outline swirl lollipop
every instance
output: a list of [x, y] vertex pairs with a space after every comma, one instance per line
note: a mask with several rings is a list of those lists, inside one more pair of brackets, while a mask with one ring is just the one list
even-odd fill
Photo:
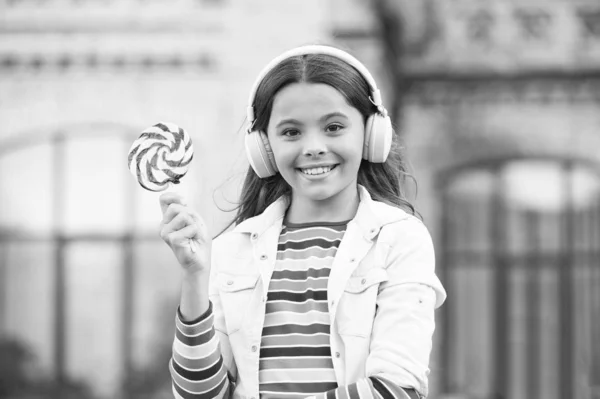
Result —
[[[150, 191], [157, 192], [167, 190], [174, 184], [179, 184], [181, 179], [187, 172], [193, 157], [193, 148], [191, 138], [185, 130], [172, 123], [158, 123], [143, 131], [139, 138], [131, 146], [128, 156], [128, 165], [130, 171], [142, 187]], [[190, 238], [190, 249], [195, 253], [195, 245]]]

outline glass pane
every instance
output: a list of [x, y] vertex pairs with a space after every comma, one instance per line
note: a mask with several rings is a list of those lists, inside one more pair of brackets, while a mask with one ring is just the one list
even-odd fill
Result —
[[596, 392], [600, 392], [600, 346], [596, 337], [600, 337], [600, 201], [598, 201], [593, 212], [594, 220], [592, 232], [592, 239], [594, 251], [589, 259], [591, 268], [590, 293], [591, 315], [590, 314], [591, 330], [590, 335], [593, 341], [592, 350], [590, 354], [592, 358], [590, 386]]
[[157, 356], [161, 356], [166, 352], [169, 356], [174, 335], [175, 322], [175, 313], [179, 302], [181, 271], [176, 259], [168, 246], [163, 241], [149, 241], [136, 244], [134, 258], [135, 267], [134, 276], [135, 285], [134, 314], [134, 344], [133, 353], [134, 361], [139, 368], [146, 369], [161, 361], [160, 367], [164, 367], [169, 358], [157, 360]]
[[600, 248], [600, 242], [597, 237], [594, 236], [594, 230], [600, 221], [598, 220], [597, 205], [600, 201], [600, 195], [596, 195], [585, 208], [575, 209], [574, 222], [575, 233], [574, 244], [576, 253], [582, 256], [590, 256], [590, 251], [596, 248]]
[[563, 239], [560, 216], [554, 213], [540, 213], [539, 238], [539, 250], [543, 257], [548, 257], [551, 259], [556, 259], [558, 251], [561, 247], [561, 242]]
[[529, 275], [525, 269], [521, 268], [513, 268], [510, 273], [509, 280], [509, 291], [505, 297], [509, 302], [509, 320], [506, 320], [510, 328], [509, 348], [505, 348], [510, 352], [509, 358], [510, 360], [509, 373], [511, 393], [510, 397], [517, 399], [525, 399], [527, 392], [527, 380], [533, 376], [528, 375], [527, 365], [528, 345], [527, 329], [530, 315], [528, 312], [527, 301], [527, 285]]
[[540, 258], [548, 257], [552, 259], [556, 258], [559, 254], [561, 243], [563, 239], [562, 234], [560, 215], [555, 213], [545, 213], [511, 207], [505, 211], [507, 249], [515, 262], [520, 262], [526, 265], [534, 262], [538, 262]]
[[450, 348], [452, 361], [451, 382], [454, 391], [467, 394], [471, 397], [485, 397], [491, 388], [491, 379], [493, 363], [493, 312], [494, 276], [489, 261], [474, 261], [456, 259], [456, 263], [452, 264], [452, 290], [448, 287], [452, 294], [451, 319], [451, 325], [453, 340]]
[[592, 368], [593, 362], [593, 347], [597, 345], [596, 338], [592, 335], [593, 327], [593, 320], [600, 315], [594, 315], [592, 302], [593, 298], [592, 293], [594, 289], [593, 282], [592, 264], [581, 256], [575, 264], [574, 275], [574, 301], [573, 305], [575, 310], [574, 315], [574, 334], [575, 342], [574, 346], [575, 358], [573, 374], [575, 378], [575, 387], [583, 387], [582, 383], [588, 383], [593, 380]]
[[[502, 219], [505, 227], [504, 231], [504, 235], [506, 238], [506, 249], [512, 257], [520, 256], [524, 256], [533, 250], [529, 241], [531, 241], [531, 233], [528, 229], [528, 214], [521, 210], [508, 206], [504, 211], [504, 217]], [[536, 230], [534, 234], [539, 234]]]
[[573, 179], [572, 183], [574, 196], [575, 205], [577, 209], [592, 209], [597, 204], [600, 197], [600, 176], [599, 172], [593, 172], [590, 168], [582, 166], [575, 166], [573, 169]]
[[119, 243], [73, 243], [66, 248], [66, 315], [67, 367], [69, 375], [76, 379], [85, 381], [98, 393], [112, 398], [120, 385], [122, 374], [121, 332], [122, 328], [122, 249]]
[[35, 363], [46, 370], [51, 370], [53, 364], [54, 308], [54, 247], [50, 243], [42, 242], [13, 242], [0, 244], [0, 267], [4, 267], [5, 280], [0, 282], [0, 288], [5, 301], [4, 328], [1, 332], [15, 337], [24, 343], [35, 357]]
[[562, 192], [564, 186], [562, 183], [562, 164], [555, 162], [523, 161], [521, 162], [512, 162], [506, 165], [504, 169], [504, 178], [506, 190], [506, 195], [511, 205], [517, 207], [528, 210], [543, 211], [558, 211], [562, 206], [563, 197]]
[[20, 231], [47, 232], [51, 230], [53, 219], [52, 221], [53, 204], [51, 195], [54, 182], [52, 167], [52, 147], [47, 143], [41, 143], [32, 147], [22, 148], [9, 153], [3, 153], [0, 157], [0, 199], [2, 206], [0, 206], [0, 230], [9, 228]]
[[[558, 212], [564, 208], [566, 195], [564, 191], [566, 187], [564, 179], [565, 168], [562, 163], [554, 161], [527, 161], [511, 162], [504, 167], [504, 175], [507, 197], [513, 206], [528, 210], [532, 210], [540, 212]], [[600, 184], [600, 179], [587, 168], [579, 166], [572, 169], [572, 192], [573, 204], [576, 209], [589, 207], [598, 196]]]
[[449, 245], [452, 250], [482, 253], [490, 250], [490, 226], [492, 214], [490, 199], [493, 191], [494, 177], [490, 171], [484, 170], [473, 170], [459, 174], [449, 188], [449, 198], [451, 202], [450, 210], [451, 214], [448, 218], [450, 223], [449, 230]]
[[489, 170], [483, 169], [476, 169], [463, 172], [456, 176], [449, 188], [449, 194], [458, 200], [469, 201], [475, 202], [477, 199], [480, 202], [489, 198], [490, 194], [493, 190], [495, 181], [494, 176]]
[[65, 143], [65, 183], [65, 228], [70, 232], [112, 232], [121, 233], [125, 230], [126, 222], [126, 205], [129, 194], [126, 190], [125, 181], [130, 176], [127, 167], [125, 143], [121, 138], [109, 136], [107, 137], [91, 137], [83, 139], [78, 138], [69, 140]]
[[559, 381], [561, 381], [561, 376], [559, 373], [559, 343], [560, 339], [559, 302], [559, 289], [558, 266], [554, 261], [545, 265], [539, 275], [541, 299], [540, 319], [541, 323], [540, 330], [541, 334], [540, 339], [540, 344], [541, 368], [540, 372], [541, 382], [540, 386], [542, 398], [546, 398], [553, 399], [558, 398]]

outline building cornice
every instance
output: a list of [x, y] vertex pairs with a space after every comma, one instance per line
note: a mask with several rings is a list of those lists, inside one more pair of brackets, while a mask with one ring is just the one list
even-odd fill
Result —
[[46, 71], [67, 72], [75, 70], [124, 72], [131, 71], [168, 71], [184, 69], [204, 73], [218, 71], [218, 60], [214, 53], [197, 51], [187, 54], [130, 54], [126, 53], [106, 54], [99, 54], [94, 52], [74, 54], [65, 53], [49, 54], [35, 53], [31, 54], [9, 53], [0, 53], [0, 71], [4, 72], [35, 71]]
[[403, 78], [399, 90], [405, 94], [406, 101], [428, 105], [448, 105], [460, 103], [497, 103], [501, 102], [526, 103], [559, 103], [585, 102], [600, 103], [600, 68], [595, 69], [565, 70], [530, 70], [514, 73], [472, 72], [456, 73], [452, 72], [444, 73], [406, 73]]

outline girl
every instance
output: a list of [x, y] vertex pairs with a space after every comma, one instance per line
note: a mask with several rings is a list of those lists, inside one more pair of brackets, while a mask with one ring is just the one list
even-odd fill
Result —
[[[305, 46], [286, 52], [269, 63], [260, 74], [250, 94], [246, 148], [250, 163], [233, 229], [211, 242], [201, 217], [172, 192], [160, 196], [162, 213], [161, 237], [170, 246], [183, 270], [181, 298], [176, 320], [176, 333], [170, 365], [174, 397], [181, 398], [424, 398], [428, 390], [428, 365], [434, 327], [434, 310], [444, 302], [446, 294], [434, 271], [434, 253], [430, 235], [405, 199], [400, 182], [406, 176], [395, 135], [373, 78], [361, 63], [344, 51], [328, 46]], [[198, 250], [191, 252], [188, 239], [196, 240]]]

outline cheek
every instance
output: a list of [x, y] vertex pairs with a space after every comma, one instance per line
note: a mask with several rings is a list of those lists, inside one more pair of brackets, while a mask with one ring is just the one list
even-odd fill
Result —
[[354, 154], [350, 161], [349, 159], [348, 165], [350, 170], [350, 172], [353, 176], [357, 174], [361, 164], [362, 158], [362, 154]]
[[274, 160], [275, 158], [275, 162], [279, 169], [284, 169], [290, 166], [294, 160], [294, 155], [290, 149], [276, 144], [271, 146]]
[[363, 148], [365, 135], [364, 128], [356, 128], [348, 138], [347, 143], [349, 150], [355, 153], [359, 153], [362, 157], [362, 152]]
[[362, 158], [363, 148], [363, 143], [362, 136], [358, 138], [354, 138], [350, 141], [346, 142], [343, 148], [340, 148], [346, 161], [352, 164], [360, 164]]

